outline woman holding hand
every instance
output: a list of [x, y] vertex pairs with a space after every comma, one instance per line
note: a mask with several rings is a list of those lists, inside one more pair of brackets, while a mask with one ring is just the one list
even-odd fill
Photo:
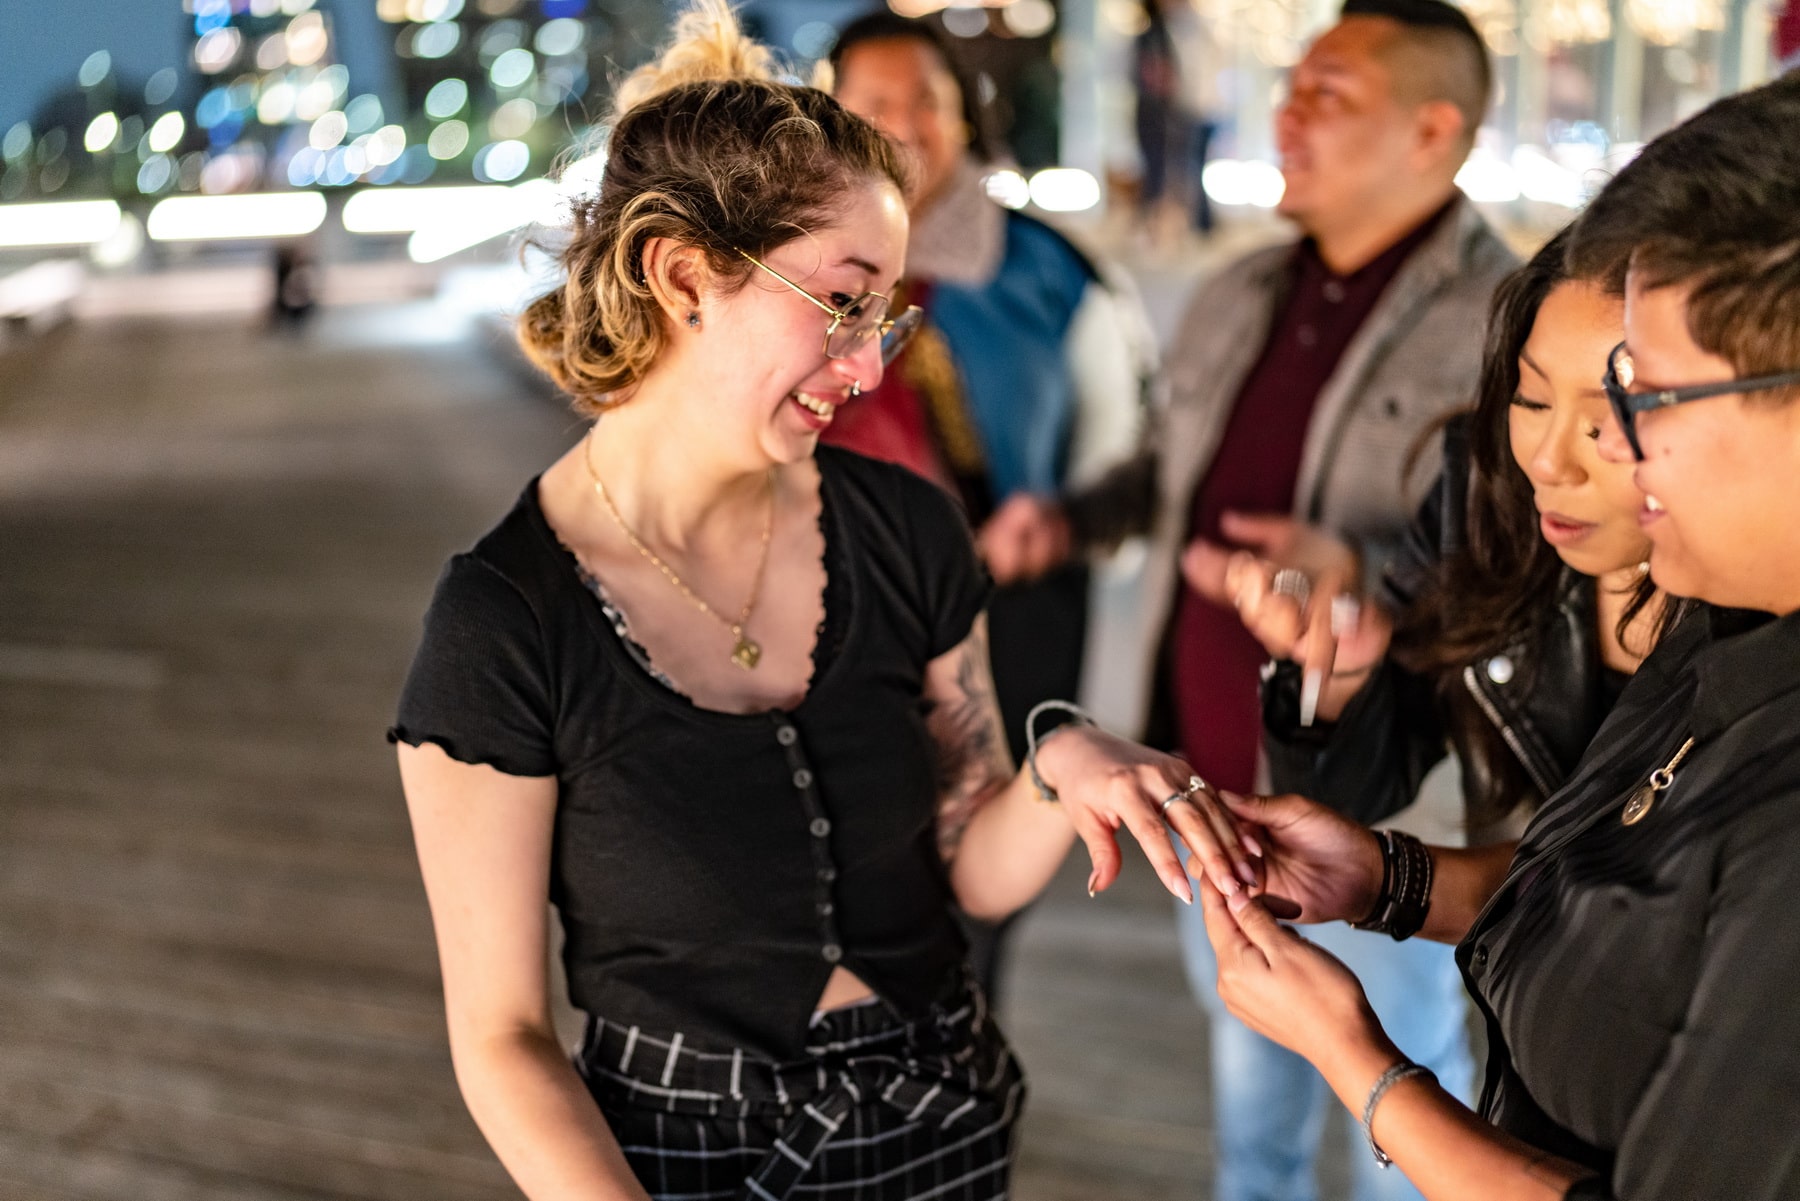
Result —
[[1681, 608], [1667, 603], [1647, 576], [1650, 542], [1637, 521], [1643, 501], [1628, 463], [1607, 462], [1597, 444], [1609, 410], [1599, 379], [1622, 330], [1624, 301], [1601, 281], [1571, 278], [1566, 262], [1570, 232], [1564, 230], [1503, 284], [1495, 297], [1477, 405], [1446, 427], [1442, 473], [1372, 604], [1346, 607], [1327, 577], [1312, 586], [1243, 551], [1231, 557], [1226, 577], [1242, 619], [1278, 662], [1264, 688], [1265, 746], [1276, 791], [1306, 794], [1366, 824], [1380, 821], [1411, 804], [1426, 774], [1453, 748], [1459, 759], [1471, 841], [1484, 844], [1509, 835], [1565, 780], [1643, 657]]
[[[1800, 1169], [1789, 1144], [1800, 1117], [1800, 1018], [1789, 1001], [1800, 972], [1800, 906], [1790, 880], [1800, 853], [1800, 528], [1792, 520], [1793, 481], [1800, 472], [1800, 149], [1800, 79], [1726, 99], [1654, 142], [1595, 199], [1572, 236], [1572, 271], [1618, 278], [1626, 294], [1624, 333], [1603, 377], [1612, 417], [1599, 443], [1608, 459], [1633, 465], [1654, 581], [1669, 592], [1707, 602], [1667, 633], [1637, 673], [1566, 783], [1538, 810], [1515, 853], [1400, 845], [1302, 797], [1225, 798], [1265, 851], [1267, 899], [1200, 890], [1226, 1002], [1248, 1024], [1310, 1059], [1368, 1131], [1373, 1154], [1398, 1166], [1432, 1200], [1776, 1201], [1800, 1194]], [[1489, 1028], [1491, 1058], [1479, 1116], [1448, 1097], [1392, 1047], [1349, 973], [1277, 920], [1365, 920], [1386, 929], [1459, 943], [1458, 962]]]

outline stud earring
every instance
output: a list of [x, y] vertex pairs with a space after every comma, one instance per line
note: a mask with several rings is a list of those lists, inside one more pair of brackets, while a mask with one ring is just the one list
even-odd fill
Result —
[[1647, 559], [1638, 563], [1637, 570], [1638, 575], [1647, 575], [1650, 570], [1650, 564]]
[[696, 312], [690, 311], [686, 318], [686, 322], [689, 327], [694, 329], [698, 329], [700, 325], [700, 315]]
[[850, 398], [854, 399], [861, 395], [862, 389], [860, 381], [853, 381], [849, 394]]

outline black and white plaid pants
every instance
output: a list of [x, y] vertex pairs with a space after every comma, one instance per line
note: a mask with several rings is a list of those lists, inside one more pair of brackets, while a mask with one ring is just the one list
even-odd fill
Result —
[[1007, 1196], [1014, 1129], [1026, 1093], [1023, 1076], [974, 988], [918, 1022], [902, 1023], [882, 1003], [831, 1011], [814, 1022], [803, 1059], [783, 1064], [737, 1050], [694, 1050], [681, 1033], [656, 1033], [591, 1017], [576, 1062], [639, 1180], [657, 1201], [988, 1201]]

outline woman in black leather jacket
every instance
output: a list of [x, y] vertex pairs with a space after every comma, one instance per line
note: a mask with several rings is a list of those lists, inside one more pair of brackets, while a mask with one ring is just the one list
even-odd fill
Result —
[[[1264, 687], [1265, 743], [1275, 790], [1311, 796], [1366, 824], [1410, 806], [1426, 774], [1453, 748], [1460, 758], [1471, 836], [1487, 842], [1510, 812], [1534, 808], [1564, 781], [1668, 615], [1642, 569], [1649, 545], [1635, 518], [1642, 501], [1626, 465], [1603, 462], [1594, 449], [1607, 406], [1597, 383], [1622, 324], [1622, 302], [1595, 284], [1570, 278], [1564, 265], [1566, 235], [1558, 235], [1496, 293], [1478, 403], [1444, 429], [1443, 470], [1397, 558], [1386, 570], [1380, 596], [1342, 636], [1317, 704], [1321, 724], [1301, 725], [1302, 670], [1294, 661], [1303, 618], [1292, 591], [1277, 591], [1275, 567], [1243, 556], [1233, 562], [1230, 579], [1244, 621], [1279, 661]], [[1317, 586], [1309, 606], [1323, 620], [1330, 598]]]
[[[1313, 1064], [1363, 1127], [1374, 1159], [1395, 1165], [1431, 1201], [1784, 1201], [1799, 1197], [1800, 1061], [1800, 895], [1793, 883], [1800, 852], [1800, 524], [1792, 520], [1800, 457], [1800, 205], [1800, 76], [1725, 98], [1648, 145], [1585, 209], [1570, 248], [1575, 271], [1611, 281], [1626, 294], [1622, 335], [1602, 377], [1612, 411], [1597, 443], [1604, 460], [1633, 468], [1655, 584], [1700, 604], [1659, 639], [1561, 788], [1538, 809], [1519, 843], [1479, 849], [1431, 847], [1393, 832], [1374, 832], [1300, 796], [1218, 798], [1263, 850], [1263, 895], [1198, 890], [1228, 1012]], [[1359, 920], [1394, 935], [1458, 942], [1457, 962], [1490, 1034], [1487, 1082], [1478, 1110], [1464, 1108], [1394, 1047], [1352, 975], [1281, 921]]]

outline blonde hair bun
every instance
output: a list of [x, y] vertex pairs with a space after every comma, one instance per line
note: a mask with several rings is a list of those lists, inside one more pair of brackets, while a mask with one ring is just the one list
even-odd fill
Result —
[[740, 80], [768, 81], [775, 78], [774, 60], [769, 50], [746, 35], [726, 0], [698, 0], [676, 20], [670, 41], [657, 59], [632, 71], [619, 85], [615, 94], [615, 119], [662, 94], [687, 84]]
[[713, 286], [725, 293], [740, 287], [753, 269], [739, 251], [760, 254], [834, 218], [846, 191], [866, 181], [905, 189], [907, 174], [897, 146], [825, 93], [774, 78], [772, 54], [745, 36], [724, 0], [697, 0], [675, 24], [672, 40], [656, 61], [630, 75], [620, 86], [600, 187], [574, 198], [566, 235], [553, 250], [566, 274], [560, 285], [531, 304], [517, 323], [518, 340], [525, 354], [570, 395], [579, 411], [594, 415], [627, 400], [664, 352], [682, 315], [664, 308], [644, 274], [644, 251], [656, 238], [703, 251]]

